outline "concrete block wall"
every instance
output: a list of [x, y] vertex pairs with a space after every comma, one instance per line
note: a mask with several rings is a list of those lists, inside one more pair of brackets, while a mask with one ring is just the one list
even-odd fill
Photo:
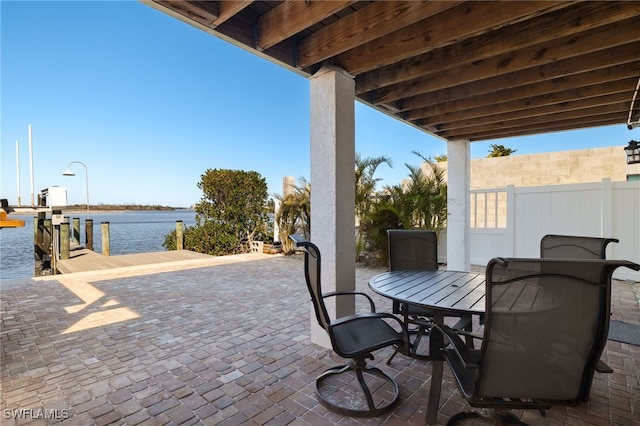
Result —
[[[626, 156], [623, 146], [609, 147], [547, 153], [519, 155], [491, 158], [479, 158], [471, 160], [471, 178], [470, 189], [503, 188], [508, 185], [519, 187], [554, 185], [576, 183], [598, 182], [605, 178], [609, 178], [613, 181], [625, 181], [627, 174]], [[441, 162], [438, 166], [447, 170], [447, 162]]]

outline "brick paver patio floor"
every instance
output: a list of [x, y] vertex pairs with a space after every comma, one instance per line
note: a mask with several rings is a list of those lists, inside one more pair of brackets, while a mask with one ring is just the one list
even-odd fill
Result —
[[[383, 364], [391, 353], [390, 348], [374, 354], [382, 369], [394, 376], [401, 389], [401, 401], [389, 415], [370, 419], [356, 419], [336, 415], [319, 404], [314, 395], [314, 379], [321, 371], [341, 361], [331, 351], [310, 343], [310, 303], [304, 282], [302, 255], [288, 257], [276, 256], [246, 262], [185, 269], [136, 272], [133, 268], [119, 275], [115, 270], [95, 274], [79, 273], [46, 278], [2, 281], [1, 298], [2, 330], [1, 388], [1, 425], [17, 424], [126, 425], [196, 424], [215, 425], [413, 425], [422, 425], [430, 381], [430, 363], [397, 356], [391, 367]], [[590, 403], [574, 407], [553, 407], [544, 418], [536, 411], [516, 411], [523, 421], [533, 425], [580, 424], [607, 425], [640, 425], [640, 347], [609, 341], [603, 359], [616, 371], [612, 374], [595, 374]], [[615, 281], [612, 318], [640, 325], [640, 307], [629, 282]], [[458, 411], [467, 409], [446, 366], [438, 422], [443, 423]], [[366, 281], [382, 269], [357, 268], [357, 288], [370, 293]], [[379, 310], [389, 310], [391, 302], [374, 295]]]

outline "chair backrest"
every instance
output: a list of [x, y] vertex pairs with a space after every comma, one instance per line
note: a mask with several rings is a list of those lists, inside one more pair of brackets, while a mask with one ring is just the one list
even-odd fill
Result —
[[618, 243], [619, 239], [610, 238], [574, 236], [549, 234], [543, 237], [540, 244], [540, 258], [561, 258], [584, 259], [606, 259], [606, 248], [609, 243], [613, 242]]
[[291, 235], [290, 238], [295, 242], [296, 246], [304, 250], [305, 262], [305, 278], [315, 311], [316, 318], [320, 326], [328, 332], [329, 330], [330, 318], [323, 300], [320, 275], [321, 273], [321, 259], [320, 252], [317, 246], [298, 235]]
[[480, 371], [476, 383], [473, 398], [521, 398], [538, 400], [572, 402], [585, 401], [588, 397], [594, 372], [607, 340], [609, 323], [611, 290], [611, 276], [617, 267], [622, 266], [638, 269], [640, 265], [620, 260], [515, 259], [492, 259], [487, 266], [486, 279], [486, 310], [484, 336], [481, 349]]
[[388, 240], [389, 266], [390, 270], [438, 270], [437, 253], [437, 236], [435, 231], [427, 230], [388, 229]]

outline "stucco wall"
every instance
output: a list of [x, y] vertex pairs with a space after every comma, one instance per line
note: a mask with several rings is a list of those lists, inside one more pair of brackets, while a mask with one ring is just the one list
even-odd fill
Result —
[[[625, 181], [627, 171], [625, 150], [622, 146], [536, 154], [514, 155], [505, 157], [472, 159], [470, 189], [502, 188], [509, 184], [518, 187], [553, 185], [575, 183], [598, 182], [607, 177], [613, 181]], [[448, 163], [444, 162], [438, 165], [446, 171]]]

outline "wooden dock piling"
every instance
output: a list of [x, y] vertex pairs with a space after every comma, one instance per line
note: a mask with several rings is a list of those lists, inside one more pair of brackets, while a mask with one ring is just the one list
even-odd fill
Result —
[[80, 218], [73, 218], [73, 229], [72, 240], [74, 244], [80, 245]]
[[45, 212], [39, 212], [37, 216], [34, 217], [33, 225], [34, 229], [34, 276], [42, 276], [45, 268], [45, 258], [48, 250], [46, 249], [44, 244], [45, 226]]
[[94, 250], [93, 241], [93, 219], [86, 219], [85, 224], [85, 233], [86, 249], [93, 251]]
[[176, 249], [179, 250], [183, 250], [184, 246], [183, 220], [179, 220], [177, 221], [176, 222]]
[[101, 224], [102, 238], [102, 255], [105, 256], [110, 256], [110, 235], [109, 222], [102, 222]]
[[[70, 245], [71, 241], [70, 234], [70, 226], [69, 222], [65, 221], [59, 225], [60, 227], [60, 259], [65, 260], [70, 258]], [[74, 234], [75, 232], [75, 218], [74, 220]]]

